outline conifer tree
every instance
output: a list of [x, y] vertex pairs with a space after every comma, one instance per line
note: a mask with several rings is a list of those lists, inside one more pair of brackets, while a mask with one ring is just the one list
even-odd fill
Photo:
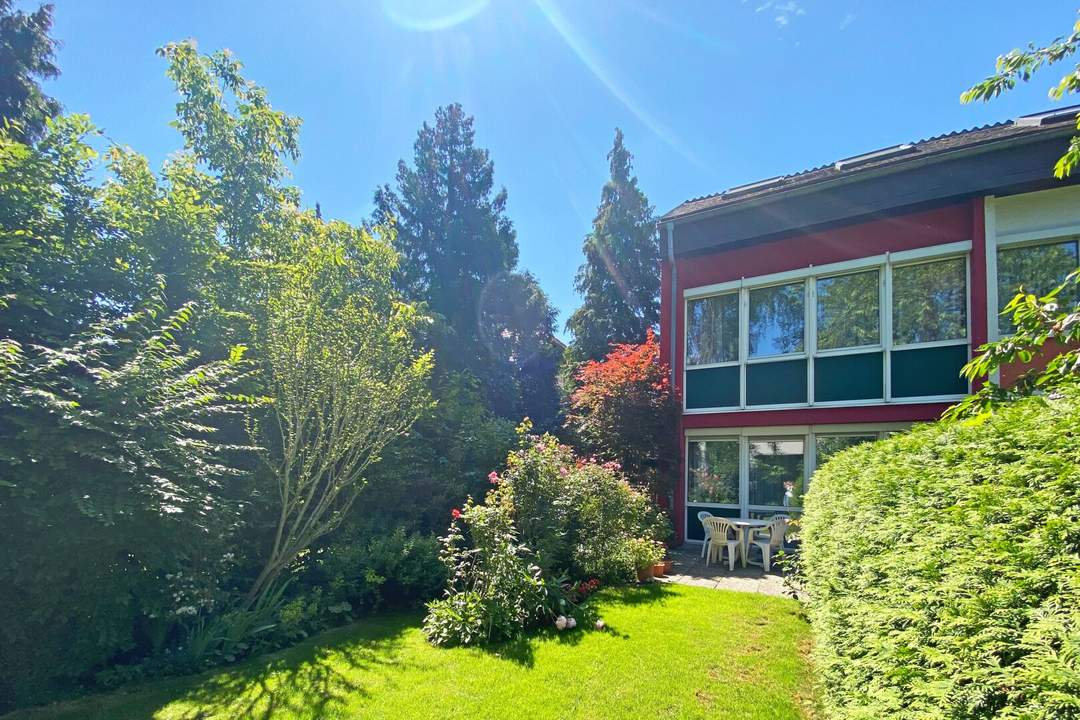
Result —
[[575, 277], [575, 289], [583, 298], [583, 304], [568, 318], [567, 327], [573, 334], [573, 341], [568, 349], [567, 360], [572, 363], [603, 359], [612, 343], [640, 343], [645, 339], [646, 331], [659, 322], [659, 290], [660, 250], [655, 234], [653, 209], [633, 174], [632, 155], [625, 146], [623, 133], [617, 127], [613, 146], [608, 155], [611, 176], [604, 186], [592, 230], [586, 237], [583, 246], [585, 261]]

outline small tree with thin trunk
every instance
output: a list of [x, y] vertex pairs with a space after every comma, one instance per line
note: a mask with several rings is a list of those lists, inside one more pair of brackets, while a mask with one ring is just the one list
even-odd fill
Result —
[[[390, 280], [396, 257], [389, 244], [339, 222], [326, 225], [310, 217], [318, 232], [300, 260], [283, 271], [269, 297], [263, 331], [267, 373], [274, 404], [267, 461], [276, 488], [277, 520], [266, 562], [246, 597], [249, 605], [269, 591], [278, 575], [317, 539], [333, 530], [347, 513], [365, 484], [366, 473], [390, 441], [405, 432], [430, 404], [427, 382], [433, 363], [431, 353], [416, 353], [412, 332], [419, 318], [413, 306], [395, 301]], [[348, 242], [334, 242], [343, 235]]]

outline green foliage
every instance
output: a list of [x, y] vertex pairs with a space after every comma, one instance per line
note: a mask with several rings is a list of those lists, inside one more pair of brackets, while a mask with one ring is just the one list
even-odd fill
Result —
[[632, 166], [633, 157], [623, 144], [623, 132], [617, 128], [612, 149], [608, 154], [610, 177], [603, 188], [593, 227], [583, 244], [585, 259], [575, 278], [575, 288], [583, 297], [583, 305], [568, 318], [567, 327], [575, 336], [567, 354], [567, 361], [572, 364], [588, 360], [600, 360], [608, 353], [610, 343], [637, 343], [643, 340], [648, 329], [659, 323], [660, 247], [656, 237], [654, 210], [639, 187]]
[[485, 396], [476, 379], [467, 373], [436, 373], [432, 383], [432, 394], [439, 399], [437, 404], [423, 415], [406, 436], [400, 437], [386, 448], [381, 462], [372, 468], [370, 481], [364, 490], [363, 505], [365, 517], [380, 520], [386, 532], [396, 524], [428, 533], [442, 532], [446, 517], [453, 507], [460, 506], [468, 495], [482, 496], [488, 485], [485, 469], [500, 466], [517, 442], [513, 422], [494, 415], [485, 403]]
[[[988, 101], [1015, 87], [1017, 81], [1028, 82], [1035, 73], [1044, 67], [1064, 61], [1076, 53], [1080, 45], [1080, 20], [1078, 20], [1069, 35], [1056, 38], [1043, 48], [1031, 43], [1025, 50], [1015, 49], [997, 59], [995, 73], [961, 95], [961, 101], [966, 103], [978, 100]], [[1072, 137], [1068, 150], [1055, 164], [1054, 173], [1058, 179], [1068, 177], [1080, 161], [1080, 135]], [[1049, 95], [1052, 100], [1060, 100], [1070, 94], [1080, 93], [1080, 62], [1074, 69], [1066, 73], [1057, 85], [1050, 88]], [[1080, 132], [1080, 113], [1075, 121]]]
[[443, 560], [450, 572], [445, 597], [430, 604], [424, 630], [435, 644], [475, 644], [510, 638], [573, 607], [580, 617], [587, 617], [587, 610], [574, 604], [574, 591], [584, 579], [596, 578], [608, 584], [633, 579], [636, 542], [641, 539], [655, 552], [655, 538], [669, 532], [664, 519], [644, 495], [632, 488], [618, 473], [616, 464], [576, 458], [571, 449], [550, 436], [530, 436], [527, 422], [520, 427], [521, 447], [508, 457], [506, 472], [488, 474], [493, 487], [481, 505], [469, 500], [463, 510], [453, 510], [454, 519], [444, 540]]
[[671, 390], [669, 368], [661, 361], [658, 341], [650, 328], [643, 344], [616, 344], [601, 362], [589, 361], [580, 366], [577, 376], [578, 388], [571, 394], [566, 425], [581, 440], [588, 451], [606, 460], [616, 461], [637, 486], [671, 504], [678, 450], [676, 434], [671, 431], [676, 426], [680, 410], [677, 399]]
[[164, 318], [160, 299], [124, 320], [98, 324], [64, 348], [10, 344], [10, 363], [0, 381], [0, 543], [6, 549], [0, 567], [0, 587], [19, 590], [0, 592], [0, 664], [24, 669], [0, 680], [0, 705], [46, 697], [54, 689], [70, 685], [86, 670], [167, 631], [190, 610], [212, 609], [221, 599], [229, 546], [242, 522], [244, 476], [236, 454], [245, 449], [222, 440], [217, 430], [239, 420], [256, 399], [234, 394], [250, 372], [238, 347], [228, 359], [201, 363], [197, 352], [182, 350], [177, 342], [192, 314], [188, 306]]
[[439, 544], [433, 536], [410, 532], [401, 527], [383, 531], [376, 524], [365, 526], [354, 525], [344, 528], [328, 542], [315, 549], [300, 576], [305, 586], [326, 588], [329, 604], [348, 603], [350, 612], [372, 611], [386, 606], [401, 607], [417, 606], [434, 598], [445, 583], [446, 571], [439, 557]]
[[406, 431], [430, 403], [426, 383], [432, 367], [432, 354], [415, 352], [412, 331], [420, 318], [413, 306], [395, 300], [389, 284], [395, 258], [390, 246], [363, 232], [353, 245], [360, 258], [345, 256], [345, 247], [334, 243], [329, 232], [314, 237], [304, 256], [298, 257], [268, 298], [266, 323], [257, 340], [265, 352], [269, 392], [274, 398], [273, 437], [281, 443], [269, 451], [267, 459], [273, 478], [278, 518], [266, 562], [248, 595], [250, 601], [265, 593], [279, 573], [317, 540], [337, 527], [354, 503], [366, 481], [366, 472], [389, 442]]
[[[397, 233], [395, 245], [402, 257], [394, 281], [405, 298], [418, 303], [434, 320], [421, 341], [433, 349], [442, 372], [466, 372], [478, 379], [485, 394], [485, 404], [501, 417], [519, 418], [523, 415], [551, 415], [554, 391], [554, 367], [533, 361], [551, 351], [555, 312], [531, 273], [516, 271], [518, 248], [513, 224], [506, 215], [507, 192], [494, 189], [494, 166], [487, 151], [475, 146], [474, 120], [457, 104], [437, 108], [434, 126], [425, 122], [417, 134], [412, 165], [399, 161], [394, 189], [387, 185], [376, 190], [373, 223], [394, 226]], [[551, 388], [550, 393], [522, 392], [521, 385]]]
[[425, 636], [435, 645], [468, 645], [498, 641], [516, 637], [544, 616], [550, 601], [540, 568], [529, 560], [530, 550], [520, 542], [509, 505], [504, 502], [486, 505], [470, 505], [460, 516], [468, 527], [468, 539], [455, 516], [443, 543], [442, 559], [449, 571], [446, 597], [429, 603], [424, 623]]
[[803, 519], [801, 568], [815, 640], [814, 657], [824, 688], [828, 718], [1080, 718], [1080, 532], [1080, 447], [1075, 432], [1080, 423], [1080, 392], [1069, 386], [1053, 397], [1028, 397], [972, 420], [921, 426], [908, 433], [840, 452], [817, 472], [807, 495]]
[[[1002, 316], [1011, 317], [1014, 333], [980, 347], [980, 354], [967, 363], [961, 373], [971, 381], [983, 379], [983, 384], [977, 391], [944, 413], [946, 418], [955, 419], [987, 412], [1001, 404], [1039, 392], [1051, 392], [1080, 383], [1080, 269], [1070, 274], [1066, 281], [1042, 297], [1023, 292], [1016, 295], [1002, 311]], [[1029, 363], [1037, 361], [1011, 383], [1004, 385], [987, 378], [996, 371], [1020, 363]]]
[[222, 239], [226, 245], [242, 252], [279, 250], [281, 214], [298, 205], [298, 192], [281, 184], [288, 174], [285, 161], [299, 158], [298, 138], [301, 120], [271, 108], [266, 91], [241, 75], [242, 65], [226, 49], [208, 56], [199, 54], [193, 42], [168, 43], [157, 52], [169, 62], [167, 73], [181, 97], [176, 107], [177, 119], [173, 124], [183, 134], [186, 149], [214, 174], [215, 182], [207, 188], [210, 202], [220, 210]]
[[0, 0], [0, 124], [8, 123], [14, 135], [25, 141], [32, 141], [41, 137], [48, 119], [58, 115], [61, 108], [59, 102], [43, 93], [37, 82], [58, 77], [61, 72], [55, 63], [55, 52], [59, 43], [48, 35], [51, 31], [53, 6], [49, 4], [41, 5], [36, 11], [29, 13], [14, 9], [14, 0]]

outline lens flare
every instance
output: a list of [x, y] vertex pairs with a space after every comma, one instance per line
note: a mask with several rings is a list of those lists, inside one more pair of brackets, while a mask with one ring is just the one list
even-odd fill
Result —
[[397, 25], [406, 29], [419, 32], [436, 32], [449, 29], [470, 20], [484, 10], [489, 4], [490, 0], [382, 0], [381, 5], [386, 16]]

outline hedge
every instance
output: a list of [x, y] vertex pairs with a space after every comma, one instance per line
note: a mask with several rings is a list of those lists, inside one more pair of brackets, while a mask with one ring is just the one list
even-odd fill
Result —
[[842, 452], [816, 472], [805, 501], [800, 569], [815, 640], [814, 658], [820, 676], [826, 717], [841, 720], [860, 718], [1080, 718], [1080, 393], [1071, 390], [1054, 399], [1028, 398], [972, 421], [921, 425], [913, 431]]

